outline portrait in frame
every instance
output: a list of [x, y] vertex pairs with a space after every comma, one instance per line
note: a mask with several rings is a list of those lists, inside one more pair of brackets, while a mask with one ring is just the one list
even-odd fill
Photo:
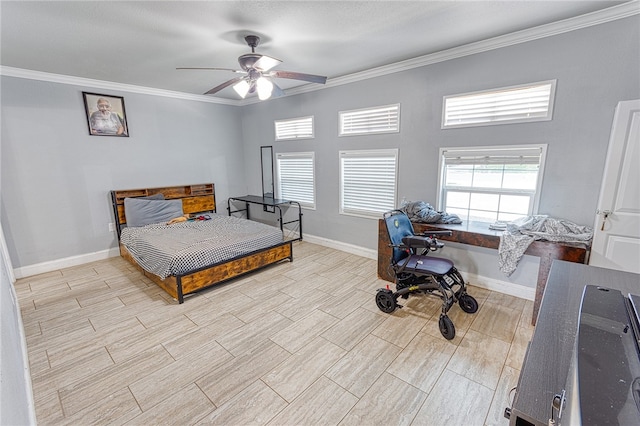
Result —
[[129, 135], [124, 101], [123, 97], [84, 92], [83, 96], [89, 132], [90, 135], [97, 136], [107, 136], [128, 137]]

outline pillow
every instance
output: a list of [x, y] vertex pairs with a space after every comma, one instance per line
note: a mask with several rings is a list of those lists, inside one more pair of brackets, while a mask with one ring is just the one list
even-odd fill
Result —
[[134, 227], [139, 227], [154, 223], [167, 222], [172, 219], [183, 215], [182, 200], [164, 200], [137, 198], [124, 198], [125, 215], [127, 222], [127, 226]]

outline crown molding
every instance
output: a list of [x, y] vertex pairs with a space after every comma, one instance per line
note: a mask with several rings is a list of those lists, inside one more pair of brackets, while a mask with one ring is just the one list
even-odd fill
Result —
[[0, 66], [0, 75], [28, 79], [72, 85], [82, 86], [86, 87], [135, 93], [167, 97], [204, 102], [237, 106], [241, 105], [240, 101], [234, 100], [167, 90], [148, 87], [112, 82], [44, 72], [11, 67], [4, 66]]
[[629, 2], [598, 11], [535, 27], [453, 48], [387, 65], [374, 68], [365, 71], [329, 79], [325, 85], [319, 88], [315, 85], [306, 85], [287, 90], [287, 95], [291, 95], [319, 90], [324, 87], [333, 87], [363, 80], [395, 73], [480, 53], [557, 35], [613, 21], [640, 14], [640, 1], [634, 0]]
[[[284, 96], [289, 96], [316, 91], [408, 70], [484, 52], [553, 36], [629, 17], [640, 14], [640, 0], [633, 0], [628, 2], [598, 11], [535, 27], [496, 37], [444, 50], [434, 53], [374, 68], [364, 71], [328, 79], [326, 85], [308, 84], [288, 89]], [[236, 100], [153, 88], [36, 71], [10, 67], [0, 66], [0, 75], [96, 88], [121, 91], [236, 106], [242, 106], [262, 102], [257, 97], [241, 100]]]

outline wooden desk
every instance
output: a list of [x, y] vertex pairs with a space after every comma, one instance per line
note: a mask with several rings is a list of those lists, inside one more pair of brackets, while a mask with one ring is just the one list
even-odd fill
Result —
[[547, 426], [551, 411], [551, 403], [554, 395], [565, 389], [577, 331], [579, 312], [584, 285], [596, 285], [620, 290], [625, 296], [629, 293], [637, 294], [640, 290], [640, 275], [630, 273], [561, 261], [553, 261], [540, 309], [540, 316], [523, 363], [516, 393], [514, 397], [510, 421], [511, 426], [532, 424], [539, 426]]
[[[563, 260], [571, 262], [586, 263], [589, 246], [584, 244], [572, 243], [561, 243], [542, 241], [533, 241], [524, 254], [540, 257], [532, 320], [532, 324], [535, 325], [542, 297], [551, 265], [554, 260]], [[452, 237], [442, 236], [437, 238], [448, 241], [493, 249], [498, 249], [502, 231], [496, 231], [488, 229], [488, 223], [469, 222], [457, 225], [412, 223], [416, 233], [428, 232], [428, 230], [440, 230], [445, 229], [453, 231]], [[388, 234], [384, 220], [380, 219], [379, 224], [378, 253], [378, 276], [382, 279], [393, 282], [394, 278], [389, 266], [392, 251]]]

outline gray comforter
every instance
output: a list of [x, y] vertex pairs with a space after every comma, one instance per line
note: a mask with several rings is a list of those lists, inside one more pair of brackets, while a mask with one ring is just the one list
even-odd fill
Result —
[[461, 219], [455, 214], [449, 214], [443, 211], [439, 212], [434, 209], [430, 204], [423, 201], [419, 201], [415, 202], [404, 202], [400, 209], [406, 214], [412, 222], [431, 223], [460, 224], [462, 223]]

